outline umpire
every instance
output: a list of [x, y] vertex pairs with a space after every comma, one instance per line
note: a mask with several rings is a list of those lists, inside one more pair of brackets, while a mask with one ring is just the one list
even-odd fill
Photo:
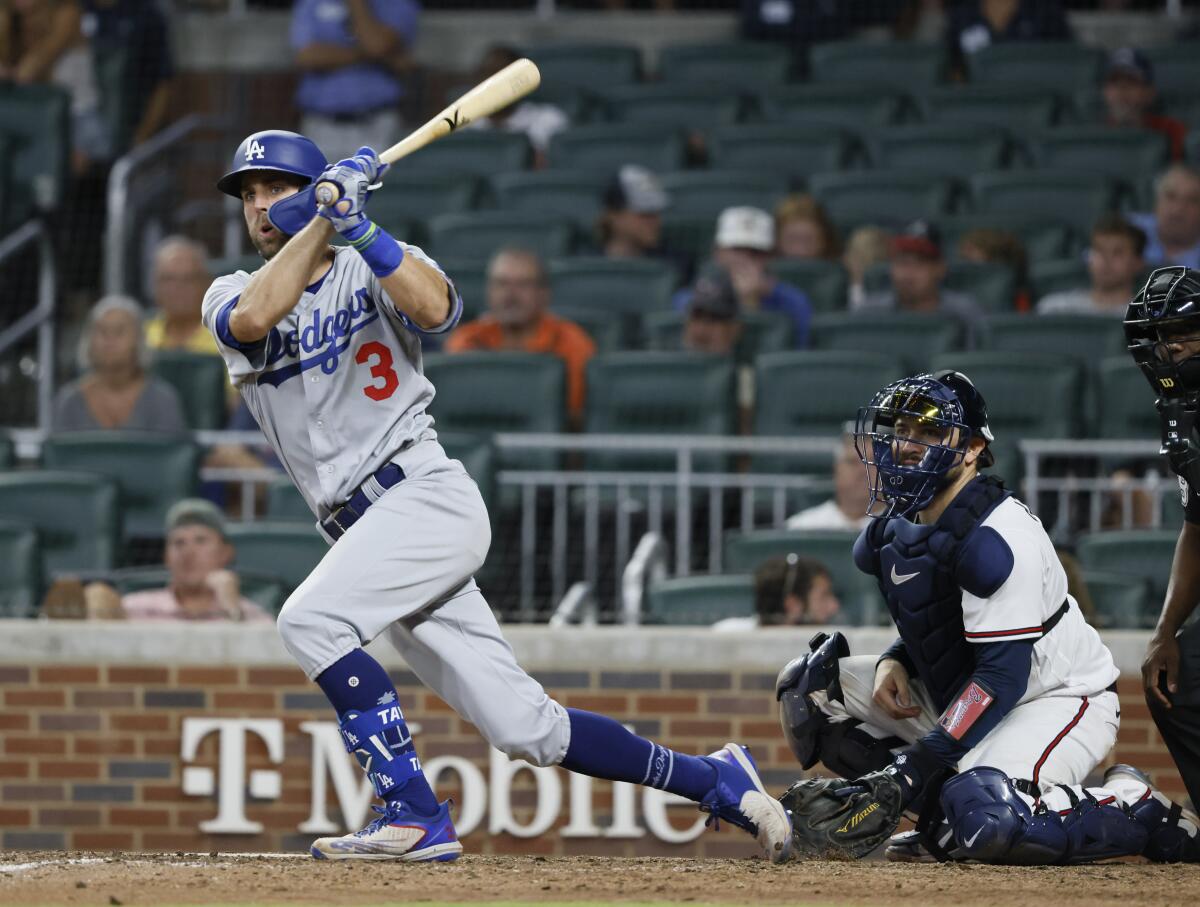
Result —
[[1200, 400], [1200, 272], [1179, 265], [1155, 270], [1128, 306], [1124, 324], [1129, 351], [1155, 390], [1162, 428], [1162, 453], [1167, 455], [1171, 469], [1178, 477], [1185, 518], [1176, 546], [1165, 603], [1142, 666], [1146, 698], [1155, 722], [1179, 770], [1193, 804], [1200, 804], [1200, 620], [1187, 621], [1200, 601], [1200, 438], [1196, 424]]

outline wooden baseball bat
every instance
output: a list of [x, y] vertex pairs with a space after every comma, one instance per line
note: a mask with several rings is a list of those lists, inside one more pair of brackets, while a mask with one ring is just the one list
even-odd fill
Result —
[[[482, 117], [488, 116], [529, 94], [539, 86], [541, 78], [538, 68], [530, 59], [521, 58], [494, 74], [476, 86], [399, 142], [382, 152], [379, 157], [384, 164], [391, 164], [437, 140]], [[315, 197], [319, 204], [327, 206], [335, 203], [339, 197], [338, 186], [326, 180], [318, 184], [315, 190]]]

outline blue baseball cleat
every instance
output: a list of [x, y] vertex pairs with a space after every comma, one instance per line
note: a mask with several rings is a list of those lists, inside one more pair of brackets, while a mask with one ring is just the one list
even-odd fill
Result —
[[311, 844], [310, 853], [317, 859], [340, 860], [356, 859], [365, 860], [392, 860], [408, 862], [438, 861], [445, 862], [455, 860], [463, 851], [450, 817], [449, 801], [444, 801], [435, 815], [428, 817], [418, 815], [410, 811], [400, 802], [371, 807], [381, 815], [360, 831], [339, 837], [322, 838]]
[[728, 743], [725, 747], [709, 756], [703, 758], [717, 770], [716, 784], [700, 802], [699, 809], [712, 815], [711, 821], [724, 820], [753, 834], [772, 863], [785, 863], [791, 855], [792, 831], [787, 813], [781, 802], [767, 793], [747, 748], [735, 743]]

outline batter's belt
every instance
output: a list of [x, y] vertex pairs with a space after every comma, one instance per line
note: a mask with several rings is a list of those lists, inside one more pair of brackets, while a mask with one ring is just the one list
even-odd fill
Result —
[[331, 544], [336, 542], [385, 492], [405, 479], [405, 473], [399, 465], [393, 462], [389, 462], [363, 481], [360, 485], [343, 504], [333, 510], [329, 516], [318, 523], [318, 527]]

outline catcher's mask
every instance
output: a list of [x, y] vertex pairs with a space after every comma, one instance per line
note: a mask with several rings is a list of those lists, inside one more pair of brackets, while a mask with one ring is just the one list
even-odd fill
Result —
[[[1124, 322], [1128, 350], [1160, 400], [1184, 400], [1194, 405], [1200, 392], [1200, 273], [1182, 266], [1156, 268], [1128, 306]], [[1186, 351], [1191, 344], [1196, 344], [1197, 353], [1187, 356]]]
[[[855, 432], [855, 447], [866, 469], [870, 500], [868, 514], [877, 518], [907, 516], [924, 509], [947, 482], [951, 470], [962, 462], [972, 437], [993, 441], [983, 398], [964, 374], [948, 369], [934, 374], [922, 374], [891, 383], [878, 392], [868, 405], [859, 409]], [[977, 461], [980, 467], [988, 467], [995, 461], [986, 446]]]

